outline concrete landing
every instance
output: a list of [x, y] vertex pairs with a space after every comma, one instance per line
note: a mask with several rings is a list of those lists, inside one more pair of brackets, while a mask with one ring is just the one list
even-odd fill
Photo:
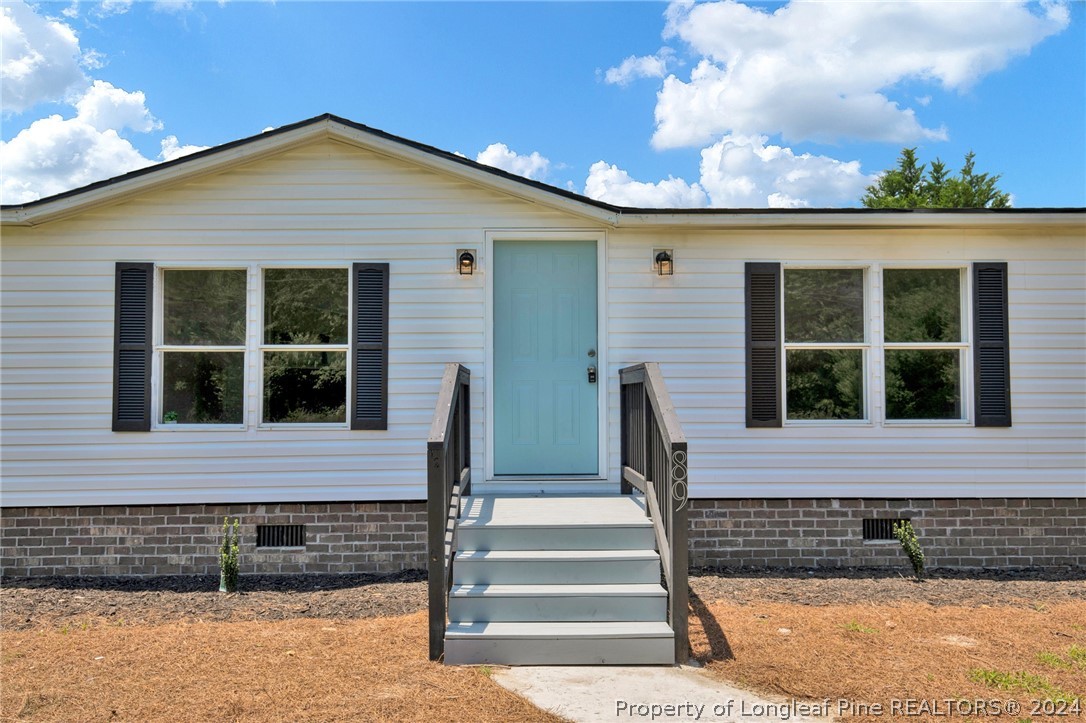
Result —
[[836, 701], [802, 701], [765, 697], [723, 683], [692, 667], [523, 666], [497, 669], [491, 674], [494, 681], [537, 706], [576, 723], [597, 723], [603, 721], [648, 721], [676, 723], [694, 721], [754, 723], [760, 721], [830, 721], [836, 712]]

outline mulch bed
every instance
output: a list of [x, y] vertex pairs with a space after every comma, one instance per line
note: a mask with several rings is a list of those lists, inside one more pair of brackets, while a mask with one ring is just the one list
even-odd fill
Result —
[[[19, 630], [83, 620], [122, 621], [126, 624], [157, 624], [179, 620], [218, 622], [253, 620], [269, 621], [308, 618], [339, 620], [400, 616], [427, 608], [427, 592], [424, 571], [411, 570], [389, 575], [243, 575], [241, 594], [219, 594], [217, 577], [201, 576], [6, 579], [0, 587], [0, 629]], [[706, 601], [717, 600], [739, 605], [775, 602], [803, 605], [834, 605], [917, 602], [937, 606], [1019, 605], [1042, 599], [1050, 603], [1086, 600], [1086, 572], [940, 573], [920, 583], [885, 569], [857, 569], [836, 571], [697, 570], [689, 578], [694, 596]]]

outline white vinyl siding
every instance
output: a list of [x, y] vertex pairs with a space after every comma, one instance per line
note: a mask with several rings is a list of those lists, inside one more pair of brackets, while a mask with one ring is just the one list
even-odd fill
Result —
[[[609, 478], [618, 481], [618, 368], [640, 362], [659, 361], [689, 441], [691, 497], [1049, 497], [1086, 495], [1086, 245], [1082, 228], [1030, 227], [1028, 215], [1017, 228], [933, 230], [823, 229], [606, 229], [580, 218], [335, 141], [322, 141], [213, 175], [35, 227], [4, 227], [0, 287], [2, 306], [2, 504], [7, 506], [424, 499], [426, 482], [425, 443], [445, 362], [460, 362], [472, 369], [472, 478], [483, 477], [485, 380], [486, 233], [584, 231], [589, 239], [605, 232], [606, 368], [599, 371], [608, 392]], [[224, 268], [388, 262], [390, 266], [388, 431], [257, 426], [262, 381], [256, 368], [247, 369], [247, 429], [179, 429], [168, 432], [111, 433], [114, 263], [118, 261], [152, 261], [162, 265]], [[942, 425], [745, 427], [744, 261], [770, 261], [823, 266], [889, 264], [962, 265], [976, 260], [1009, 262], [1013, 428]], [[675, 276], [662, 279], [651, 270], [653, 248], [675, 249]], [[454, 257], [457, 248], [479, 249], [479, 268], [471, 278], [455, 274]], [[259, 319], [249, 318], [247, 349], [259, 347]], [[249, 315], [257, 314], [262, 302], [250, 283]]]
[[[695, 498], [798, 497], [1019, 497], [1084, 496], [1086, 484], [1086, 246], [1082, 230], [948, 231], [944, 230], [753, 230], [652, 232], [620, 229], [608, 235], [609, 375], [624, 366], [643, 361], [659, 361], [690, 446], [690, 495]], [[971, 261], [1008, 260], [1013, 428], [981, 428], [950, 422], [853, 425], [825, 422], [750, 429], [745, 427], [744, 261], [779, 261], [787, 265], [828, 267], [967, 266]], [[664, 236], [675, 249], [675, 276], [663, 279], [651, 272], [651, 253]], [[870, 406], [873, 419], [884, 419], [881, 355], [872, 355]], [[610, 388], [611, 478], [618, 477], [618, 392]], [[868, 306], [877, 317], [882, 299], [876, 288]], [[881, 321], [875, 317], [870, 335], [881, 339]]]
[[[486, 228], [586, 228], [586, 221], [333, 141], [324, 141], [197, 181], [35, 228], [4, 227], [1, 294], [3, 308], [2, 373], [2, 502], [5, 506], [270, 501], [413, 500], [425, 499], [425, 443], [445, 362], [462, 362], [472, 370], [473, 476], [482, 477], [484, 356], [483, 325], [485, 258], [472, 278], [454, 274], [456, 248], [482, 248]], [[254, 353], [247, 362], [247, 429], [183, 429], [146, 433], [111, 433], [114, 263], [119, 260], [152, 261], [165, 266], [203, 267], [338, 266], [355, 261], [390, 262], [389, 430], [383, 431], [307, 428], [306, 424], [258, 430], [262, 382]], [[250, 284], [249, 314], [257, 314], [262, 306], [256, 282]], [[250, 318], [248, 348], [260, 347], [259, 320]]]

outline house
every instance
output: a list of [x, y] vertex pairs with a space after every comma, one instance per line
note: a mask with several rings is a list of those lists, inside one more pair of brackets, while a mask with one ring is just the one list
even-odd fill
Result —
[[431, 566], [432, 652], [450, 660], [659, 662], [683, 655], [686, 566], [835, 567], [902, 563], [888, 530], [894, 519], [911, 519], [933, 566], [948, 568], [1086, 567], [1086, 209], [1014, 209], [1001, 211], [677, 210], [620, 208], [525, 179], [328, 114], [55, 196], [2, 209], [2, 571], [5, 576], [208, 573], [216, 570], [215, 546], [224, 515], [241, 517], [244, 572], [362, 572]]

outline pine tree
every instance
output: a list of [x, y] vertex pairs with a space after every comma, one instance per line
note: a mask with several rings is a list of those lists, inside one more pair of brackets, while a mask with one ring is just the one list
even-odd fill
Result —
[[968, 152], [959, 175], [950, 176], [944, 163], [938, 158], [932, 162], [930, 171], [925, 173], [925, 164], [918, 164], [916, 148], [903, 148], [896, 168], [885, 171], [875, 184], [867, 187], [862, 203], [866, 208], [887, 209], [937, 208], [1006, 208], [1010, 206], [1010, 196], [996, 187], [1001, 176], [975, 172], [975, 152]]

